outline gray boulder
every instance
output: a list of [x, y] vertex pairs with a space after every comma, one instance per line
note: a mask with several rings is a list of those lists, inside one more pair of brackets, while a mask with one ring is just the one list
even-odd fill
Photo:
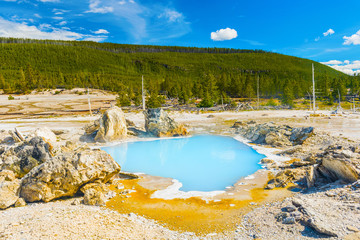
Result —
[[178, 124], [171, 118], [168, 115], [163, 109], [159, 108], [154, 108], [156, 109], [148, 109], [144, 111], [145, 119], [145, 128], [147, 133], [154, 136], [158, 137], [169, 136], [183, 136], [188, 134], [187, 130], [181, 125]]
[[100, 119], [98, 119], [93, 122], [89, 124], [84, 127], [85, 133], [86, 135], [90, 135], [95, 134], [95, 136], [100, 127]]
[[318, 169], [323, 176], [332, 181], [339, 179], [343, 180], [347, 182], [353, 182], [357, 181], [360, 177], [360, 172], [359, 165], [360, 167], [359, 155], [356, 150], [353, 146], [349, 146], [345, 147], [340, 145], [332, 145], [327, 148], [322, 155], [322, 160], [321, 164]]
[[120, 171], [120, 167], [109, 154], [101, 150], [88, 150], [72, 153], [65, 153], [57, 156], [51, 159], [31, 170], [21, 181], [21, 187], [20, 196], [28, 202], [42, 201], [47, 202], [62, 197], [73, 196], [83, 185], [96, 181], [106, 182], [112, 177]]
[[234, 128], [236, 133], [241, 135], [254, 143], [259, 144], [267, 144], [273, 146], [279, 147], [295, 145], [299, 145], [303, 143], [306, 139], [313, 135], [314, 127], [302, 128], [292, 128], [286, 125], [276, 125], [272, 122], [260, 124], [252, 121], [246, 123], [242, 122], [235, 122], [232, 128]]
[[309, 137], [313, 134], [314, 130], [314, 128], [312, 127], [299, 127], [301, 128], [296, 128], [292, 129], [290, 138], [289, 140], [294, 143], [297, 144], [301, 144]]
[[26, 174], [33, 168], [41, 164], [52, 157], [52, 146], [48, 143], [41, 137], [35, 137], [27, 142], [23, 142], [16, 146], [6, 149], [0, 156], [0, 170], [10, 170], [15, 173], [16, 177], [21, 178]]
[[322, 160], [322, 166], [335, 175], [339, 179], [341, 179], [347, 182], [351, 182], [351, 183], [356, 181], [359, 179], [359, 175], [355, 167], [349, 159], [343, 159], [331, 158], [327, 157]]
[[290, 146], [292, 145], [288, 138], [280, 133], [272, 132], [271, 132], [266, 135], [265, 140], [266, 144], [274, 146]]

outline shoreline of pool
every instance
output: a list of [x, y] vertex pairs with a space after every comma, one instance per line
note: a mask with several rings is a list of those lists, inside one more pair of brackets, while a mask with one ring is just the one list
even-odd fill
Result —
[[[151, 198], [157, 198], [167, 200], [178, 199], [186, 199], [194, 197], [198, 197], [204, 200], [211, 200], [218, 197], [222, 195], [232, 195], [231, 191], [238, 192], [241, 186], [246, 193], [256, 186], [248, 186], [251, 185], [259, 185], [253, 182], [260, 182], [264, 179], [258, 179], [264, 177], [264, 171], [272, 172], [272, 169], [267, 169], [265, 165], [261, 164], [262, 169], [260, 169], [249, 175], [239, 178], [233, 185], [225, 187], [225, 190], [207, 191], [184, 191], [180, 190], [182, 183], [177, 179], [171, 177], [171, 184], [166, 187], [162, 189], [157, 189], [151, 196]], [[92, 146], [92, 148], [97, 148], [110, 147], [125, 143], [137, 142], [144, 141], [153, 141], [166, 139], [189, 138], [194, 136], [205, 135], [210, 135], [223, 136], [230, 137], [250, 147], [259, 153], [265, 155], [265, 158], [272, 160], [275, 162], [281, 162], [290, 160], [290, 157], [279, 156], [274, 153], [280, 151], [279, 149], [261, 146], [255, 144], [251, 144], [248, 140], [238, 135], [234, 134], [230, 135], [216, 134], [195, 134], [187, 136], [179, 137], [171, 137], [157, 138], [153, 137], [145, 138], [136, 138], [128, 139], [116, 142], [109, 143]], [[145, 175], [149, 178], [156, 177], [148, 174], [139, 172], [135, 173], [129, 172], [124, 173], [130, 173], [138, 175]], [[260, 159], [259, 164], [262, 163]], [[165, 177], [160, 177], [165, 179]]]

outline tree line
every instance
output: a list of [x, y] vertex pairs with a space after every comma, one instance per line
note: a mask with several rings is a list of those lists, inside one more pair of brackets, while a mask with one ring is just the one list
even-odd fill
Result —
[[178, 99], [181, 104], [188, 103], [194, 99], [202, 99], [200, 106], [211, 106], [222, 101], [228, 102], [232, 98], [251, 98], [256, 97], [257, 83], [259, 78], [259, 90], [262, 98], [281, 98], [284, 103], [291, 104], [292, 100], [297, 98], [306, 97], [311, 90], [311, 63], [315, 65], [315, 75], [319, 96], [330, 102], [335, 100], [340, 91], [342, 97], [348, 93], [353, 94], [358, 94], [360, 87], [360, 76], [349, 76], [324, 65], [305, 59], [279, 54], [262, 51], [244, 50], [195, 48], [129, 45], [106, 43], [17, 39], [0, 38], [0, 88], [7, 93], [25, 93], [35, 89], [86, 87], [108, 90], [118, 92], [123, 105], [130, 104], [138, 104], [141, 99], [141, 75], [145, 77], [146, 88], [151, 100], [155, 105], [162, 102], [164, 98]]

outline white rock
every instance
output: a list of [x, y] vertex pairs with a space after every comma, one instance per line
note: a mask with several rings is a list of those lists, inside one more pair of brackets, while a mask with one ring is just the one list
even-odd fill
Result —
[[95, 137], [95, 141], [102, 142], [107, 142], [119, 140], [125, 138], [127, 135], [127, 127], [124, 113], [123, 112], [119, 107], [112, 107], [104, 113], [102, 117], [100, 119], [100, 126], [98, 131]]
[[57, 138], [55, 134], [48, 128], [44, 127], [45, 128], [37, 128], [34, 133], [34, 137], [35, 136], [43, 137], [45, 140], [46, 141], [52, 144], [56, 144], [57, 140]]
[[14, 204], [19, 198], [20, 180], [15, 178], [15, 174], [11, 171], [6, 170], [0, 172], [0, 209], [5, 209], [9, 207]]

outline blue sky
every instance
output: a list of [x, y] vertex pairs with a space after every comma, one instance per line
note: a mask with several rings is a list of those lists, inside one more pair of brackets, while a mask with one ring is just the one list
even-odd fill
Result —
[[21, 37], [41, 39], [84, 40], [115, 42], [114, 43], [168, 45], [205, 47], [224, 47], [244, 49], [261, 49], [310, 59], [324, 63], [349, 74], [360, 73], [360, 0], [339, 1], [329, 0], [295, 0], [291, 1], [287, 0], [224, 0], [220, 1], [188, 0], [152, 1], [146, 0], [0, 0], [0, 37]]

